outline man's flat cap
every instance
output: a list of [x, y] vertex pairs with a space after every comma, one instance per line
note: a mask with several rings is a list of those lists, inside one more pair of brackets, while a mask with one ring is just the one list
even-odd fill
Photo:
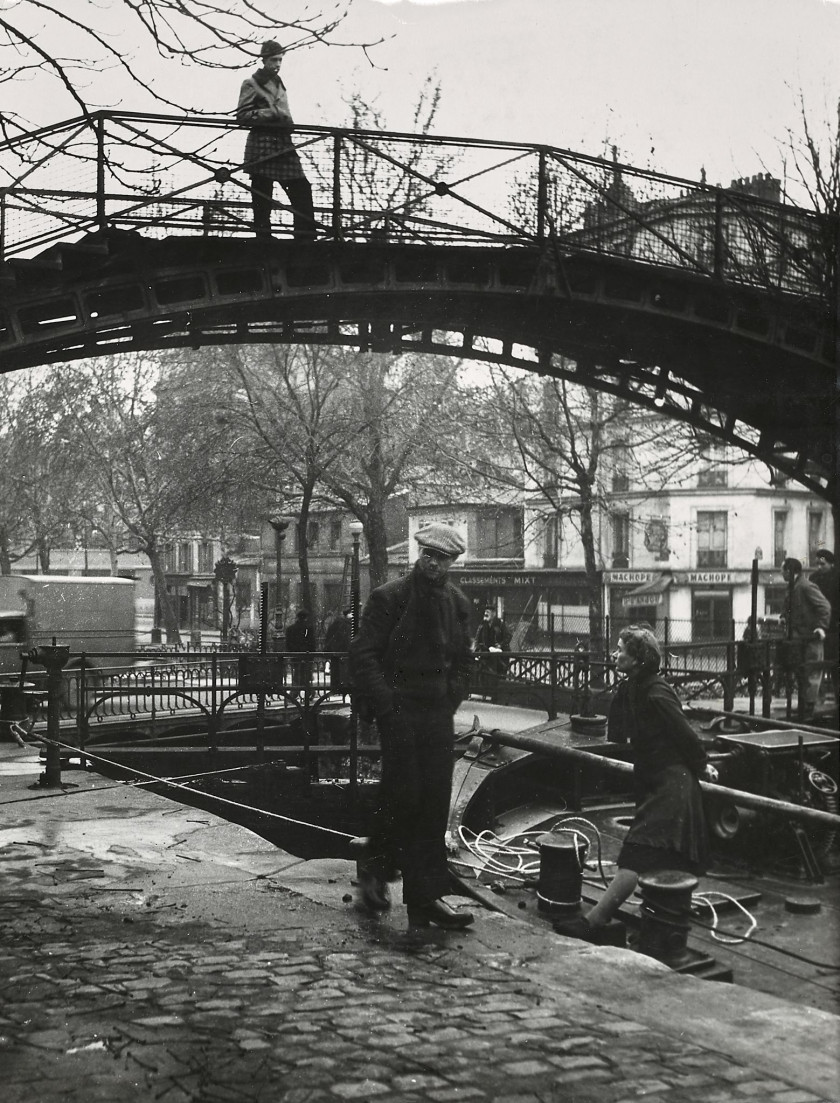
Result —
[[267, 40], [262, 44], [260, 52], [261, 58], [265, 59], [276, 56], [282, 56], [285, 52], [284, 48], [275, 40]]
[[465, 542], [454, 528], [442, 523], [432, 523], [417, 531], [415, 539], [421, 547], [426, 547], [449, 555], [454, 558], [463, 553], [466, 548]]

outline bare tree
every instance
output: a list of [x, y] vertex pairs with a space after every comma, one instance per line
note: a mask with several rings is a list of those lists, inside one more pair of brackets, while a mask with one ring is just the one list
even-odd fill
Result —
[[[29, 0], [24, 5], [4, 5], [0, 19], [0, 84], [25, 80], [30, 88], [43, 81], [76, 104], [83, 116], [93, 108], [87, 97], [91, 71], [116, 70], [135, 86], [170, 108], [208, 114], [206, 105], [191, 105], [166, 99], [159, 84], [145, 76], [136, 55], [149, 48], [166, 61], [220, 70], [241, 69], [247, 56], [258, 57], [261, 39], [280, 39], [290, 51], [318, 43], [369, 48], [374, 42], [342, 42], [337, 36], [353, 0], [325, 0], [312, 8], [302, 0], [277, 4], [276, 0], [111, 0], [110, 5], [93, 0]], [[118, 32], [134, 33], [135, 53], [127, 53]], [[8, 113], [1, 122], [8, 137], [10, 123]], [[15, 125], [26, 127], [26, 120], [15, 120]]]
[[[430, 214], [429, 200], [435, 195], [435, 186], [452, 171], [455, 159], [450, 149], [434, 142], [404, 141], [392, 138], [380, 139], [374, 134], [359, 133], [341, 144], [342, 205], [354, 220], [355, 228], [369, 231], [372, 237], [386, 237], [391, 225], [399, 225], [403, 233], [412, 226], [413, 220]], [[422, 86], [412, 113], [411, 130], [413, 135], [429, 136], [437, 115], [442, 95], [440, 83], [430, 76]], [[352, 93], [346, 100], [348, 111], [347, 127], [359, 132], [389, 131], [389, 125], [383, 112], [374, 104], [366, 102], [359, 93]], [[326, 187], [333, 186], [323, 167], [316, 165], [315, 169]], [[415, 229], [422, 235], [422, 223]]]
[[[457, 421], [450, 419], [449, 433], [441, 432], [441, 439], [455, 441], [455, 447], [443, 445], [448, 468], [459, 481], [505, 489], [520, 501], [527, 499], [538, 522], [551, 528], [559, 517], [577, 533], [583, 553], [589, 610], [589, 645], [596, 654], [604, 645], [601, 572], [604, 564], [597, 518], [614, 507], [614, 491], [633, 486], [634, 505], [686, 476], [684, 472], [709, 444], [689, 429], [660, 416], [635, 410], [626, 402], [553, 376], [544, 378], [516, 369], [490, 368], [489, 383], [462, 389], [452, 408], [457, 409]], [[646, 525], [645, 539], [654, 539], [649, 517], [639, 522]]]
[[147, 555], [152, 571], [157, 602], [163, 616], [169, 642], [180, 641], [177, 613], [167, 592], [164, 559], [166, 545], [176, 533], [206, 517], [208, 500], [212, 502], [218, 494], [206, 436], [192, 409], [177, 400], [177, 392], [164, 384], [158, 359], [144, 354], [130, 354], [117, 358], [107, 358], [56, 368], [56, 378], [68, 405], [76, 415], [69, 445], [84, 464], [101, 499], [108, 502], [134, 549]]
[[344, 383], [343, 394], [353, 431], [351, 443], [325, 472], [322, 481], [329, 497], [349, 509], [363, 524], [369, 555], [369, 576], [372, 589], [386, 581], [388, 564], [386, 516], [387, 503], [399, 492], [424, 483], [428, 474], [438, 468], [444, 444], [441, 411], [451, 394], [461, 363], [444, 358], [417, 356], [396, 359], [383, 355], [358, 353]]
[[71, 413], [40, 371], [0, 377], [0, 542], [0, 573], [10, 574], [12, 563], [36, 551], [41, 570], [49, 570], [51, 547], [57, 538], [66, 537], [73, 523], [72, 501], [78, 489], [84, 485], [84, 474], [67, 461], [66, 434], [72, 421]]
[[200, 379], [203, 401], [215, 405], [217, 423], [223, 431], [222, 450], [235, 461], [230, 473], [242, 479], [243, 466], [234, 459], [247, 453], [247, 478], [261, 490], [273, 513], [295, 512], [298, 531], [298, 559], [304, 607], [311, 613], [312, 605], [307, 539], [310, 514], [326, 472], [350, 444], [353, 428], [340, 392], [343, 380], [341, 352], [319, 346], [276, 346], [247, 349], [234, 346], [224, 349]]

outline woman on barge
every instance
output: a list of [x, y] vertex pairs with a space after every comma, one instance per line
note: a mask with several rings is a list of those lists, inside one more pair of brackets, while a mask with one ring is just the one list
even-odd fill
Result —
[[661, 654], [657, 640], [649, 629], [633, 625], [620, 632], [615, 658], [617, 672], [624, 676], [609, 709], [608, 736], [612, 742], [629, 742], [633, 754], [635, 802], [635, 815], [617, 860], [618, 871], [598, 903], [582, 917], [554, 924], [558, 933], [597, 943], [609, 940], [608, 929], [615, 913], [636, 889], [639, 875], [665, 870], [676, 870], [698, 875], [704, 872], [708, 856], [708, 840], [699, 779], [713, 780], [717, 775], [713, 767], [707, 766], [704, 746], [686, 719], [675, 691], [659, 673]]

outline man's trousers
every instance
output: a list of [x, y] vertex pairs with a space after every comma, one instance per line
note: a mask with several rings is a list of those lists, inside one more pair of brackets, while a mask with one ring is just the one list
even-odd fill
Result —
[[373, 857], [366, 863], [369, 870], [386, 880], [395, 879], [397, 869], [402, 871], [404, 904], [412, 906], [424, 904], [452, 892], [447, 865], [445, 837], [448, 820], [453, 769], [453, 712], [447, 700], [425, 707], [415, 700], [397, 699], [393, 719], [379, 723], [382, 749], [382, 774], [379, 805], [371, 835]]

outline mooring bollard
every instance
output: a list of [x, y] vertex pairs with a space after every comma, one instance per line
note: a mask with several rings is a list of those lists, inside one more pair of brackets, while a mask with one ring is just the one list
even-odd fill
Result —
[[692, 894], [699, 884], [697, 878], [688, 873], [666, 870], [643, 875], [639, 879], [642, 898], [639, 951], [660, 961], [672, 968], [676, 968], [688, 961], [691, 956], [686, 945], [691, 925], [691, 904]]
[[584, 862], [588, 848], [588, 840], [578, 834], [557, 834], [549, 832], [537, 839], [540, 858], [540, 868], [537, 892], [538, 910], [557, 915], [571, 917], [580, 909]]

